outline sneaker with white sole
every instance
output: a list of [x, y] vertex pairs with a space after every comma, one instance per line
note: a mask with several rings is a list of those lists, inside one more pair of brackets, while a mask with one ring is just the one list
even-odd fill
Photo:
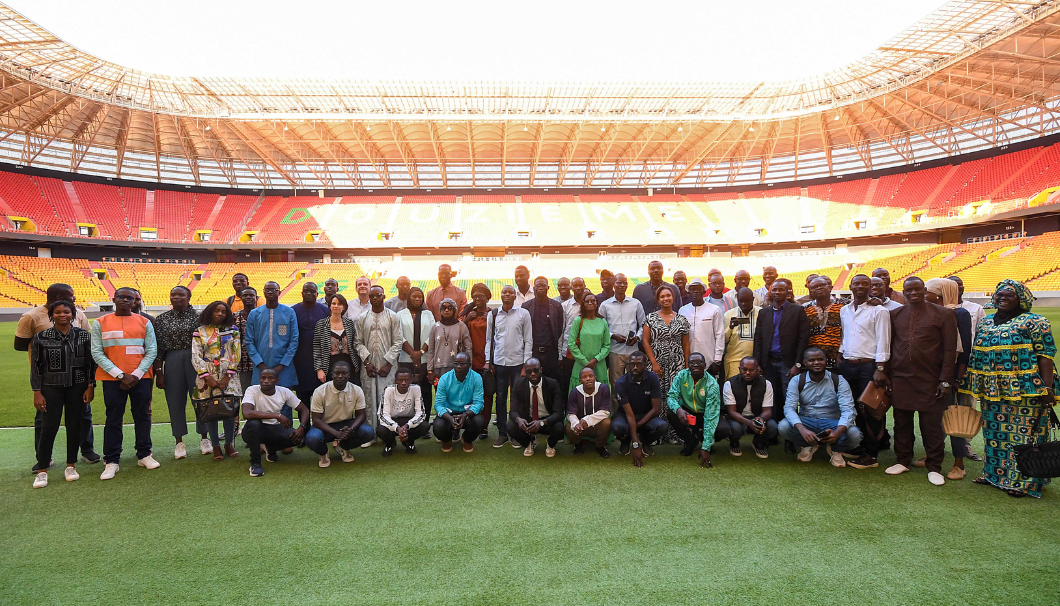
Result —
[[735, 456], [737, 457], [742, 456], [742, 450], [738, 442], [730, 442], [729, 451], [731, 456]]
[[769, 457], [768, 448], [767, 446], [754, 443], [752, 445], [756, 456], [759, 458], [766, 459]]
[[945, 484], [945, 477], [939, 472], [932, 471], [928, 473], [928, 481], [932, 484], [936, 486], [941, 486]]
[[804, 463], [808, 463], [811, 462], [813, 456], [819, 447], [816, 445], [811, 446], [807, 446], [802, 448], [797, 456], [797, 460]]
[[175, 444], [174, 453], [174, 459], [185, 459], [187, 454], [186, 450], [186, 446], [183, 442], [179, 442]]
[[79, 480], [79, 475], [74, 467], [66, 467], [64, 474], [65, 480], [69, 482], [75, 481]]
[[550, 446], [546, 446], [546, 450], [545, 453], [547, 458], [551, 458], [555, 457], [556, 453], [556, 449], [555, 448]]
[[364, 449], [369, 448], [373, 445], [373, 442], [367, 442], [365, 443], [360, 445], [360, 448]]
[[109, 480], [114, 478], [116, 474], [119, 470], [119, 463], [106, 463], [104, 470], [101, 474], [100, 477], [101, 480]]
[[899, 475], [910, 471], [910, 469], [904, 465], [896, 463], [885, 470], [885, 474], [890, 475]]
[[48, 482], [48, 477], [46, 471], [39, 471], [36, 475], [32, 485], [33, 488], [42, 488], [47, 486]]
[[536, 447], [536, 441], [531, 441], [525, 448], [523, 451], [523, 457], [531, 457], [534, 455]]
[[322, 468], [326, 468], [330, 466], [331, 462], [329, 456], [325, 454], [319, 456], [318, 467]]
[[830, 463], [833, 467], [842, 468], [846, 467], [847, 463], [845, 459], [840, 452], [831, 451], [830, 456]]
[[259, 464], [251, 464], [249, 468], [249, 473], [251, 477], [260, 477], [264, 475], [264, 471], [263, 467]]
[[200, 453], [203, 455], [211, 455], [213, 451], [212, 448], [212, 444], [209, 439], [201, 439], [200, 444]]
[[150, 454], [145, 457], [137, 460], [137, 465], [145, 468], [151, 470], [158, 468], [161, 465]]

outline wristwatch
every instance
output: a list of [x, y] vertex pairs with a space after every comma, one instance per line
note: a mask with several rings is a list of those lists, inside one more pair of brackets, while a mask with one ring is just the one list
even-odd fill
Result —
[[885, 365], [883, 364], [877, 364], [876, 367], [877, 371], [882, 372], [884, 372], [885, 368]]
[[641, 444], [638, 442], [632, 442], [631, 447], [633, 449], [639, 449], [641, 448]]
[[798, 362], [794, 365], [798, 368], [801, 369], [803, 365], [802, 364], [801, 362]]
[[951, 387], [950, 383], [944, 381], [939, 384], [944, 388], [948, 388], [947, 389]]

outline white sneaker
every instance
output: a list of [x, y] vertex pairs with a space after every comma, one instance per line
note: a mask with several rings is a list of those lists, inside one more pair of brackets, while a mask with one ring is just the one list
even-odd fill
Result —
[[150, 470], [160, 467], [160, 464], [150, 454], [145, 457], [141, 459], [138, 459], [137, 465], [145, 468]]
[[901, 464], [896, 464], [889, 467], [885, 470], [885, 474], [890, 475], [899, 475], [910, 471], [909, 468]]
[[330, 466], [331, 462], [329, 456], [326, 454], [320, 456], [318, 464], [319, 468], [326, 468]]
[[531, 441], [526, 447], [523, 451], [523, 457], [532, 457], [535, 452], [535, 442]]
[[79, 480], [79, 475], [74, 467], [66, 467], [64, 473], [66, 481], [70, 482]]
[[819, 447], [816, 445], [812, 446], [807, 446], [802, 448], [797, 456], [797, 460], [804, 463], [807, 463], [811, 461], [813, 456]]
[[47, 471], [42, 471], [37, 473], [33, 482], [32, 487], [36, 489], [37, 488], [42, 488], [47, 486], [48, 482]]
[[175, 445], [174, 452], [174, 458], [179, 460], [185, 458], [187, 454], [186, 450], [186, 446], [183, 442], [179, 442]]
[[374, 441], [370, 441], [360, 445], [360, 448], [364, 449], [369, 448], [372, 446]]
[[556, 453], [556, 448], [547, 446], [545, 451], [546, 457], [551, 458], [555, 457]]
[[941, 486], [945, 484], [945, 478], [940, 472], [930, 471], [927, 477], [930, 483], [936, 486]]
[[119, 463], [106, 463], [104, 470], [100, 476], [100, 480], [109, 480], [114, 478], [116, 473], [119, 471]]
[[831, 465], [838, 468], [842, 468], [846, 467], [846, 461], [842, 455], [842, 453], [832, 451], [830, 454], [830, 461]]
[[202, 455], [211, 455], [213, 451], [212, 449], [212, 445], [209, 439], [201, 439], [200, 444], [200, 451]]

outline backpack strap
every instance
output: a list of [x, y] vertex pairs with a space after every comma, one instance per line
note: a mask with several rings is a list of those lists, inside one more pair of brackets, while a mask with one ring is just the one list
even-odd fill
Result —
[[804, 390], [807, 378], [808, 371], [802, 371], [799, 375], [798, 389], [800, 394]]
[[826, 371], [830, 374], [835, 393], [838, 397], [839, 389], [839, 376], [837, 372], [833, 371]]

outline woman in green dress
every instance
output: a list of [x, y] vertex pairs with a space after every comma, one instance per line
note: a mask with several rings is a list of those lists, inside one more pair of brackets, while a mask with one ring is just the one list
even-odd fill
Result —
[[1054, 403], [1055, 388], [1059, 385], [1054, 370], [1056, 349], [1048, 319], [1030, 312], [1034, 298], [1028, 288], [1018, 281], [1007, 279], [997, 285], [991, 306], [998, 311], [981, 321], [975, 334], [975, 341], [967, 373], [959, 392], [980, 398], [984, 423], [985, 459], [983, 475], [974, 482], [996, 487], [1015, 497], [1032, 496], [1040, 499], [1042, 487], [1050, 480], [1022, 476], [1016, 465], [1013, 446], [1028, 442], [1033, 437], [1040, 439], [1047, 435], [1049, 410]]
[[596, 295], [586, 293], [580, 305], [580, 316], [573, 321], [568, 339], [568, 351], [573, 356], [574, 362], [568, 393], [580, 384], [579, 380], [581, 369], [588, 366], [594, 369], [598, 381], [608, 384], [607, 358], [610, 352], [610, 332], [606, 320], [599, 315]]

